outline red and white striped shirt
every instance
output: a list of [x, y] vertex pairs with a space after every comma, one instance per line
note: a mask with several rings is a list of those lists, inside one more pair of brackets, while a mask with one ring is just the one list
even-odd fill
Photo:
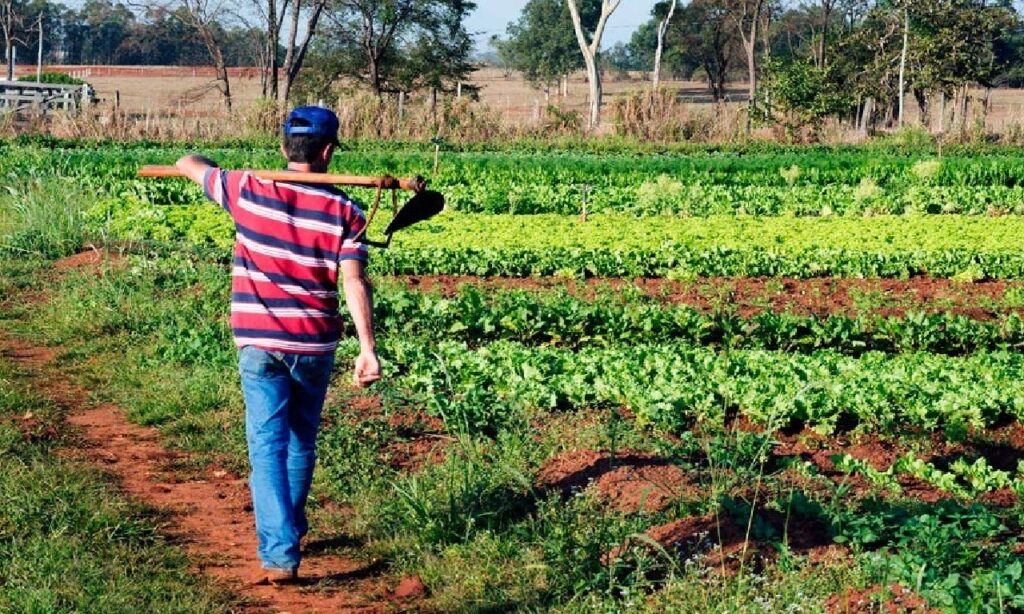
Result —
[[341, 332], [338, 286], [339, 262], [347, 260], [367, 261], [367, 245], [355, 240], [367, 223], [360, 208], [342, 192], [332, 187], [261, 180], [250, 172], [213, 169], [207, 171], [203, 182], [207, 197], [221, 205], [231, 214], [236, 226], [232, 287], [231, 324], [237, 347], [253, 346], [266, 350], [305, 354], [329, 354], [335, 351]]

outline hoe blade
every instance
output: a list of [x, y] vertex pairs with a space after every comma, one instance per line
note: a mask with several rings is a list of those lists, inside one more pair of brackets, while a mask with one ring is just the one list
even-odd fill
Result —
[[430, 218], [441, 212], [444, 208], [444, 198], [442, 194], [432, 191], [421, 191], [406, 203], [398, 212], [385, 230], [385, 234], [388, 235]]

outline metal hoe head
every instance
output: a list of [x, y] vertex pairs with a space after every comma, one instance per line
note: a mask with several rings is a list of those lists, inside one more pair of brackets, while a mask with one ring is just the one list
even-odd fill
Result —
[[[417, 192], [408, 202], [395, 212], [394, 217], [383, 232], [387, 237], [385, 241], [372, 241], [363, 237], [363, 242], [376, 247], [386, 248], [390, 246], [391, 240], [394, 233], [431, 218], [444, 210], [445, 203], [443, 195], [435, 191], [422, 190]], [[368, 221], [372, 221], [373, 210]]]

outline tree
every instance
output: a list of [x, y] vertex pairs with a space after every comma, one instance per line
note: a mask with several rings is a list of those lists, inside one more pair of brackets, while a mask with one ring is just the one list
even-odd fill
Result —
[[[306, 19], [302, 41], [297, 46], [297, 38], [300, 27], [301, 13], [301, 0], [287, 0], [291, 5], [291, 21], [283, 66], [284, 72], [284, 84], [277, 90], [278, 102], [282, 107], [286, 105], [293, 86], [303, 65], [319, 23], [322, 14], [327, 5], [327, 0], [311, 0]], [[272, 83], [276, 84], [277, 78], [275, 73]], [[278, 43], [274, 42], [275, 50]]]
[[232, 108], [232, 100], [230, 84], [225, 57], [222, 50], [223, 30], [217, 27], [226, 14], [226, 8], [222, 0], [181, 0], [182, 16], [190, 26], [194, 28], [207, 51], [216, 71], [216, 82], [228, 113]]
[[343, 76], [365, 83], [379, 97], [386, 93], [405, 91], [411, 83], [408, 67], [414, 64], [420, 72], [426, 69], [421, 60], [427, 57], [438, 63], [430, 66], [429, 78], [418, 80], [421, 87], [428, 80], [441, 89], [454, 89], [454, 84], [468, 76], [470, 48], [463, 18], [477, 6], [469, 0], [336, 0], [330, 8], [329, 18], [333, 25], [330, 37], [317, 47], [316, 69], [319, 74], [311, 76], [322, 87]]
[[844, 86], [855, 88], [859, 95], [885, 101], [886, 121], [898, 119], [900, 100], [900, 66], [903, 62], [905, 33], [906, 43], [904, 76], [905, 88], [917, 98], [923, 121], [928, 117], [927, 101], [930, 93], [945, 95], [959, 91], [961, 119], [966, 101], [963, 89], [968, 83], [978, 83], [989, 88], [1003, 68], [999, 61], [998, 43], [1014, 26], [1016, 19], [1012, 11], [1003, 6], [989, 4], [986, 0], [905, 0], [879, 5], [867, 13], [863, 21], [840, 45], [841, 53], [834, 54]]
[[758, 29], [761, 24], [761, 16], [766, 0], [733, 0], [730, 12], [743, 44], [748, 74], [748, 104], [752, 107], [755, 103], [757, 92], [757, 77], [756, 48], [758, 36]]
[[13, 80], [14, 74], [14, 43], [16, 42], [17, 30], [21, 25], [21, 11], [23, 7], [21, 3], [14, 0], [0, 0], [0, 29], [3, 33], [6, 65], [6, 80]]
[[677, 27], [669, 31], [669, 47], [686, 49], [689, 56], [682, 59], [686, 65], [700, 66], [707, 76], [709, 91], [716, 102], [724, 99], [727, 77], [730, 69], [741, 55], [738, 35], [731, 22], [730, 7], [725, 0], [694, 0], [683, 9], [680, 18], [676, 20]]
[[[473, 49], [473, 39], [463, 25], [470, 12], [475, 8], [475, 4], [468, 2], [450, 2], [447, 10], [433, 12], [427, 15], [428, 21], [421, 22], [415, 36], [407, 45], [406, 60], [395, 74], [403, 90], [429, 89], [432, 93], [432, 101], [436, 104], [436, 92], [450, 90], [459, 83], [467, 81], [475, 66], [469, 59]], [[476, 87], [465, 84], [461, 90], [475, 95]]]
[[658, 89], [660, 82], [662, 58], [665, 38], [670, 22], [677, 8], [677, 0], [669, 0], [666, 2], [660, 2], [656, 4], [652, 12], [655, 18], [659, 20], [657, 30], [657, 46], [655, 54], [652, 82], [652, 86], [655, 91]]
[[[529, 0], [524, 7], [518, 20], [507, 25], [505, 39], [495, 37], [492, 41], [502, 61], [509, 67], [521, 73], [530, 84], [537, 88], [546, 90], [573, 71], [583, 68], [584, 64], [574, 32], [568, 5], [562, 0]], [[582, 19], [588, 28], [595, 26], [600, 7], [595, 1], [589, 0], [581, 5]]]
[[577, 0], [566, 0], [568, 5], [578, 44], [583, 55], [586, 68], [590, 94], [590, 125], [592, 129], [600, 124], [600, 114], [603, 93], [598, 63], [598, 53], [605, 28], [611, 15], [619, 6], [622, 0], [602, 0], [597, 23], [592, 30], [586, 29], [583, 22]]

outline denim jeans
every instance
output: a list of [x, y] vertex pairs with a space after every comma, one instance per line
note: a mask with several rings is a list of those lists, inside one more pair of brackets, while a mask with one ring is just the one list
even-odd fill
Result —
[[264, 569], [296, 570], [300, 562], [300, 541], [308, 529], [305, 508], [316, 458], [316, 439], [323, 404], [334, 362], [334, 355], [306, 355], [267, 351], [246, 345], [239, 352], [239, 369], [246, 408], [246, 433], [251, 469], [250, 482], [258, 540], [258, 555]]

